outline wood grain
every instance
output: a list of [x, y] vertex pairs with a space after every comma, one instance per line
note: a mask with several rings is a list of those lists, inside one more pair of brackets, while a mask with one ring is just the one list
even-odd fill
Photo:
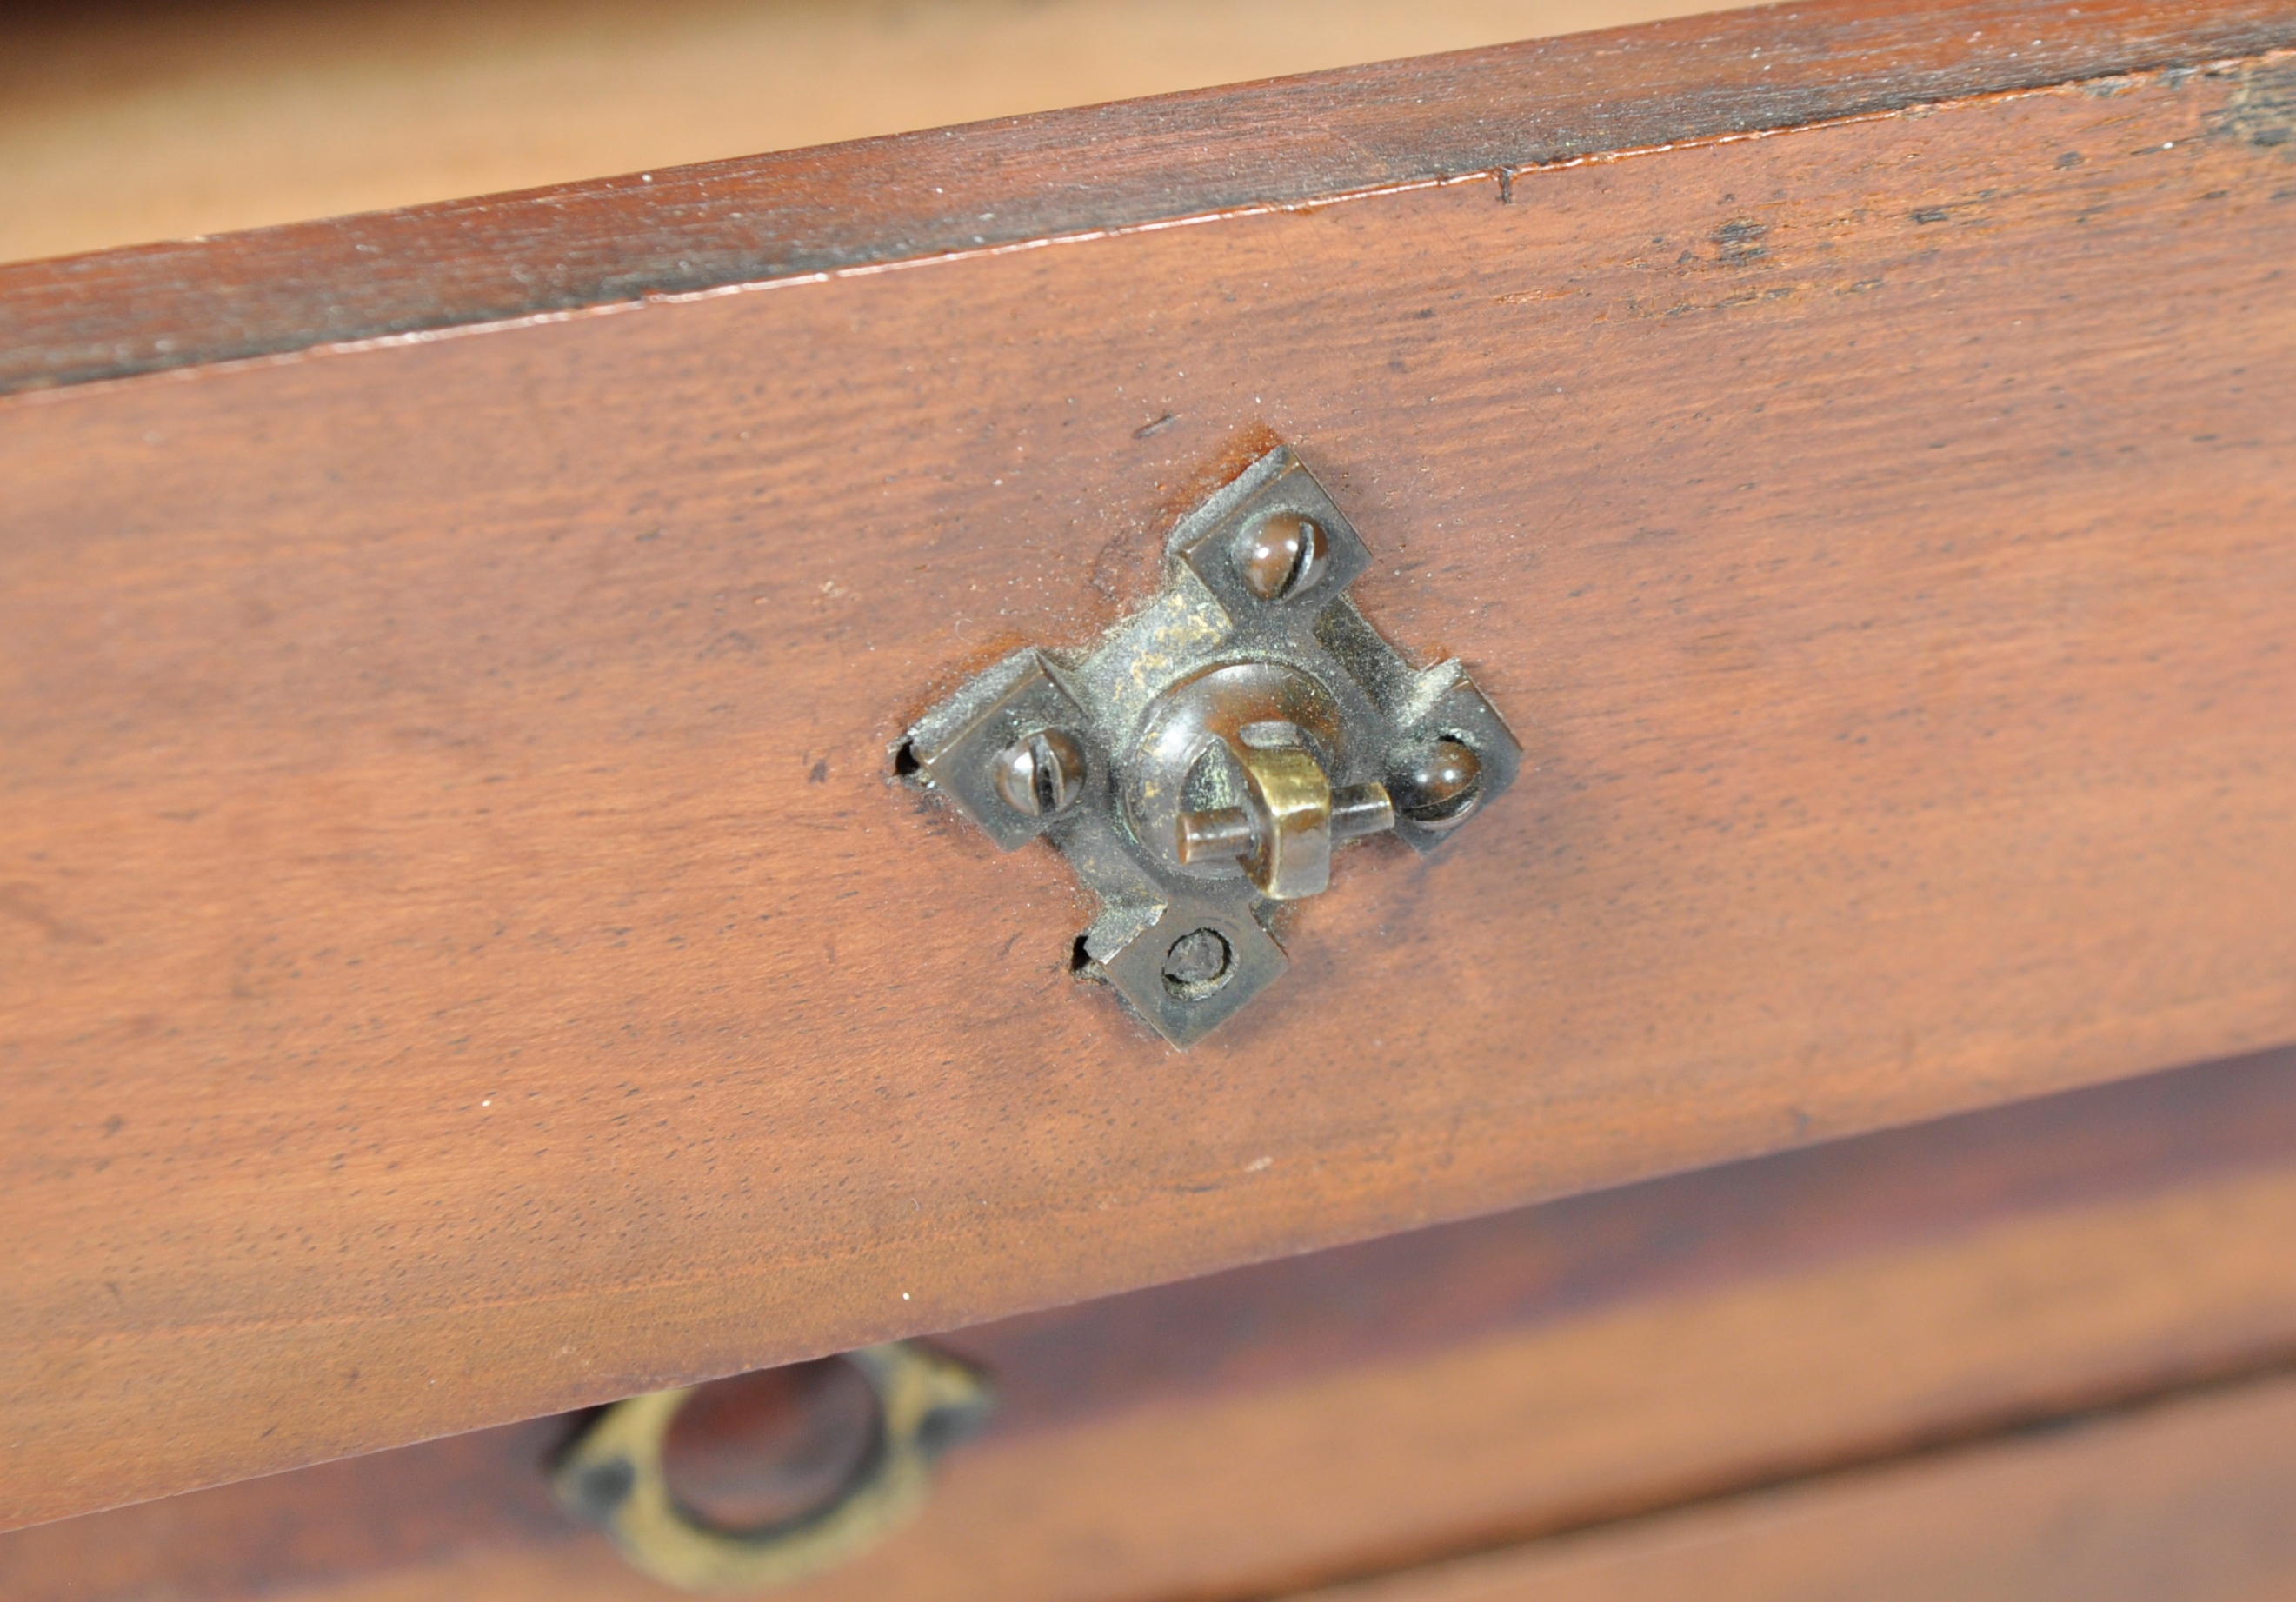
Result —
[[0, 6], [0, 261], [53, 256], [634, 173], [690, 163], [1620, 25], [1715, 8], [1712, 0], [332, 0], [316, 7], [296, 0], [86, 0], [69, 7]]
[[[2296, 1052], [2280, 1052], [1849, 1140], [1009, 1320], [944, 1338], [996, 1374], [1004, 1405], [988, 1434], [950, 1460], [923, 1521], [850, 1569], [793, 1593], [800, 1601], [1077, 1602], [1268, 1594], [1335, 1575], [1388, 1568], [1973, 1439], [2286, 1360], [2296, 1349]], [[217, 1602], [255, 1595], [657, 1596], [552, 1508], [538, 1467], [569, 1426], [545, 1419], [0, 1536], [0, 1591], [15, 1602], [78, 1602], [152, 1594]]]
[[[1527, 174], [498, 329], [19, 396], [0, 405], [3, 904], [0, 1400], [9, 1517], [48, 1517], [2296, 1037], [2296, 740], [2284, 621], [2296, 598], [2296, 318], [2286, 290], [2296, 193], [2277, 59], [2030, 94]], [[1418, 654], [1462, 653], [1524, 735], [1535, 772], [1451, 851], [1423, 864], [1363, 847], [1291, 925], [1292, 975], [1220, 1036], [1178, 1057], [1066, 971], [1079, 896], [1049, 852], [1004, 856], [889, 777], [888, 749], [936, 695], [1017, 643], [1083, 642], [1153, 587], [1160, 537], [1193, 498], [1277, 436], [1298, 445], [1382, 559], [1358, 587], [1366, 612]]]
[[1950, 1597], [1978, 1602], [2241, 1602], [2290, 1595], [2296, 1583], [2296, 1377], [2284, 1377], [2064, 1431], [1804, 1486], [1438, 1571], [1316, 1592], [1304, 1602], [1589, 1602], [1692, 1595], [1724, 1601], [1800, 1602], [1852, 1597], [1880, 1602]]
[[1886, 0], [1797, 3], [1305, 76], [1275, 83], [1015, 118], [965, 131], [916, 134], [357, 217], [0, 268], [0, 393], [364, 339], [1274, 206], [1385, 186], [1445, 181], [2079, 79], [2209, 62], [2296, 45], [2296, 17], [2276, 0], [2094, 0], [2077, 7], [2025, 0], [1966, 0], [1915, 7]]

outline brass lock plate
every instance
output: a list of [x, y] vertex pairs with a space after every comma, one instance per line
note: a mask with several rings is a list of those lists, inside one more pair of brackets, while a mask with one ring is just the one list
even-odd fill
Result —
[[1043, 836], [1065, 854], [1101, 902], [1101, 913], [1079, 942], [1085, 976], [1106, 980], [1166, 1039], [1185, 1047], [1233, 1015], [1289, 966], [1268, 926], [1280, 907], [1327, 887], [1335, 847], [1349, 839], [1390, 831], [1425, 854], [1513, 783], [1522, 750], [1499, 714], [1456, 659], [1417, 670], [1370, 625], [1345, 592], [1371, 562], [1369, 550], [1328, 494], [1287, 447], [1278, 446], [1199, 506], [1169, 536], [1166, 584], [1154, 600], [1080, 651], [1026, 648], [980, 674], [911, 728], [896, 765], [939, 792], [1007, 851]]

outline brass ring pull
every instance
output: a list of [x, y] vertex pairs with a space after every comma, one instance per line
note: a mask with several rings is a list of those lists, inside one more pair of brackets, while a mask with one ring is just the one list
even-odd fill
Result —
[[917, 1512], [929, 1491], [933, 1459], [985, 1419], [993, 1400], [984, 1377], [971, 1367], [913, 1342], [896, 1342], [842, 1354], [869, 1382], [878, 1402], [875, 1437], [850, 1478], [826, 1504], [785, 1522], [749, 1530], [718, 1529], [678, 1505], [665, 1472], [662, 1449], [672, 1422], [693, 1390], [684, 1387], [637, 1396], [608, 1407], [570, 1443], [552, 1470], [553, 1490], [568, 1511], [601, 1527], [633, 1566], [666, 1584], [693, 1591], [757, 1590], [793, 1582], [837, 1565], [872, 1546]]

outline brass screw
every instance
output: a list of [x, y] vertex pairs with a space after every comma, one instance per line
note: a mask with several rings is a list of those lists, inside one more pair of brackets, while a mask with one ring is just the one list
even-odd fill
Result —
[[1238, 573], [1246, 588], [1260, 601], [1281, 600], [1312, 586], [1321, 576], [1325, 550], [1324, 533], [1314, 520], [1295, 512], [1277, 511], [1247, 527], [1238, 539], [1235, 554]]
[[1081, 793], [1086, 772], [1086, 756], [1075, 736], [1063, 729], [1040, 730], [1009, 747], [995, 759], [993, 779], [998, 795], [1012, 808], [1029, 816], [1050, 816], [1067, 809]]
[[1474, 751], [1462, 741], [1446, 736], [1414, 754], [1389, 780], [1388, 788], [1398, 813], [1424, 828], [1445, 830], [1457, 825], [1472, 813], [1480, 799], [1480, 762]]

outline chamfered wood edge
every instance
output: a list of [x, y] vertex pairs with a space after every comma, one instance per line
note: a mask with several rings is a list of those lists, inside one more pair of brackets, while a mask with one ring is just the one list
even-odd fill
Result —
[[1491, 172], [1889, 111], [1929, 102], [2189, 65], [2296, 45], [2296, 12], [2270, 0], [2104, 0], [2075, 8], [2040, 0], [1965, 0], [1917, 6], [1897, 0], [1815, 0], [1440, 55], [470, 200], [0, 266], [0, 393], [80, 383], [361, 339], [862, 266]]

